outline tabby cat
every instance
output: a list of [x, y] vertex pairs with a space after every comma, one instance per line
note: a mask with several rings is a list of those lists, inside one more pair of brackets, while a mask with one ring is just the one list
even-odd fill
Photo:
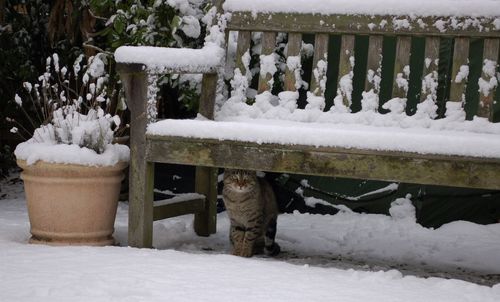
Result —
[[271, 186], [264, 178], [258, 178], [255, 171], [237, 170], [226, 169], [224, 175], [223, 200], [230, 219], [230, 240], [233, 249], [232, 254], [238, 256], [247, 257], [264, 252], [268, 255], [272, 256], [277, 255], [280, 251], [279, 245], [275, 242], [278, 208], [275, 196]]

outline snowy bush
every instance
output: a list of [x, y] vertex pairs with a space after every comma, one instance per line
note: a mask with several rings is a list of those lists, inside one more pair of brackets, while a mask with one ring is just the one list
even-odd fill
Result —
[[[36, 128], [28, 142], [50, 144], [72, 144], [91, 149], [100, 154], [104, 152], [107, 145], [111, 143], [120, 125], [120, 119], [118, 115], [113, 115], [109, 112], [110, 106], [107, 83], [109, 77], [106, 71], [107, 60], [105, 54], [99, 54], [84, 61], [83, 54], [77, 58], [72, 67], [60, 66], [58, 54], [54, 54], [46, 59], [46, 71], [38, 78], [38, 82], [34, 84], [27, 82], [23, 84], [24, 90], [20, 95], [16, 93], [14, 101], [25, 114], [32, 126]], [[10, 132], [18, 133], [25, 138], [31, 134], [27, 127], [13, 119], [7, 119], [15, 125]]]
[[[211, 22], [212, 15], [207, 14], [211, 1], [205, 0], [93, 0], [89, 2], [92, 11], [105, 21], [102, 28], [97, 34], [98, 39], [88, 43], [96, 43], [104, 39], [105, 48], [112, 53], [120, 46], [145, 46], [202, 48], [206, 33], [207, 23]], [[169, 102], [178, 100], [186, 109], [195, 111], [198, 107], [198, 101], [201, 85], [201, 77], [171, 75], [166, 74], [159, 77], [158, 84], [163, 85], [167, 92], [165, 97], [169, 97]]]

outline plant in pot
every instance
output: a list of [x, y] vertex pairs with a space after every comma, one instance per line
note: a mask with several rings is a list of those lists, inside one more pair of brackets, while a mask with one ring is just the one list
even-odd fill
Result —
[[46, 72], [39, 77], [36, 84], [24, 83], [24, 90], [20, 97], [16, 94], [15, 101], [28, 117], [27, 123], [36, 129], [32, 132], [22, 123], [9, 119], [17, 125], [10, 130], [24, 136], [31, 134], [31, 138], [18, 145], [14, 153], [18, 164], [23, 170], [21, 176], [24, 184], [32, 236], [29, 242], [59, 245], [108, 245], [114, 243], [113, 234], [121, 182], [124, 177], [124, 169], [128, 166], [129, 150], [126, 145], [112, 143], [121, 130], [119, 116], [110, 111], [110, 101], [108, 97], [108, 81], [109, 77], [106, 73], [106, 56], [101, 53], [84, 61], [84, 56], [79, 56], [71, 68], [59, 67], [59, 57], [55, 54], [47, 59]]

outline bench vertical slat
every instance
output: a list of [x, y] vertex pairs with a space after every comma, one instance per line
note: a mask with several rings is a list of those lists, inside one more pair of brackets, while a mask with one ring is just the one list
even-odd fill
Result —
[[[484, 84], [490, 82], [492, 77], [496, 77], [497, 73], [497, 62], [499, 55], [499, 39], [484, 39], [483, 64], [483, 69], [481, 77], [479, 81]], [[480, 97], [478, 109], [477, 116], [488, 118], [491, 122], [493, 119], [493, 104], [495, 97], [496, 86], [488, 91], [483, 91], [480, 85]], [[490, 74], [484, 73], [487, 69], [494, 66], [493, 76]], [[486, 66], [486, 64], [493, 65], [493, 66]]]
[[467, 78], [460, 79], [457, 75], [462, 74], [461, 70], [462, 66], [468, 66], [469, 48], [469, 38], [457, 37], [459, 38], [455, 38], [454, 46], [453, 61], [451, 77], [450, 92], [450, 101], [455, 102], [463, 102], [463, 100], [465, 93]]
[[214, 115], [215, 106], [216, 92], [218, 76], [217, 74], [204, 74], [202, 78], [202, 82], [200, 99], [198, 113], [209, 119], [213, 119]]
[[[276, 44], [276, 32], [264, 32], [262, 38], [262, 52], [261, 56], [265, 56], [270, 55], [274, 52]], [[268, 73], [264, 74], [262, 72], [262, 60], [261, 62], [261, 72], [259, 78], [258, 88], [258, 92], [261, 93], [265, 91], [271, 91], [272, 87], [269, 82], [274, 76]]]
[[365, 80], [365, 91], [369, 91], [373, 89], [374, 93], [378, 94], [380, 89], [381, 71], [382, 56], [383, 40], [383, 36], [377, 35], [373, 35], [369, 37], [369, 42], [367, 64], [367, 74]]
[[[288, 38], [287, 57], [301, 56], [300, 54], [302, 43], [302, 34], [298, 33], [289, 33]], [[296, 85], [294, 70], [292, 70], [287, 66], [285, 72], [285, 76], [284, 91], [296, 91]]]
[[339, 63], [338, 86], [337, 95], [341, 94], [343, 103], [346, 107], [350, 108], [352, 101], [352, 88], [350, 92], [343, 91], [342, 87], [343, 83], [342, 78], [345, 77], [349, 77], [352, 85], [353, 70], [355, 62], [354, 61], [354, 57], [355, 35], [342, 35], [341, 42], [340, 54]]
[[[396, 53], [394, 69], [394, 78], [393, 83], [392, 98], [406, 98], [408, 90], [409, 76], [409, 70], [411, 46], [411, 37], [407, 36], [399, 36], [397, 39]], [[406, 84], [402, 86], [402, 84], [406, 79]]]
[[318, 96], [323, 96], [325, 91], [326, 85], [326, 80], [328, 47], [329, 35], [327, 34], [316, 34], [315, 37], [314, 51], [313, 62], [313, 74], [312, 74], [310, 90], [313, 93]]
[[429, 37], [425, 39], [425, 50], [423, 71], [422, 78], [422, 88], [421, 92], [420, 101], [421, 103], [427, 99], [428, 95], [432, 96], [434, 101], [436, 101], [437, 94], [438, 76], [439, 55], [440, 45], [440, 37]]
[[243, 61], [243, 57], [246, 52], [249, 51], [251, 38], [251, 32], [249, 31], [239, 31], [238, 34], [237, 46], [236, 55], [236, 68], [239, 68], [240, 72], [244, 75], [246, 70], [245, 65]]

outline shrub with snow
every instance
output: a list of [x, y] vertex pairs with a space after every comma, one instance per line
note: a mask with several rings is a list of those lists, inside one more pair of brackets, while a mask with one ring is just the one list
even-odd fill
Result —
[[[46, 71], [38, 79], [38, 83], [33, 84], [25, 82], [23, 86], [25, 91], [15, 96], [15, 102], [26, 115], [32, 127], [36, 128], [31, 135], [31, 131], [25, 126], [12, 119], [7, 120], [16, 124], [10, 132], [18, 133], [24, 138], [31, 136], [26, 142], [19, 145], [15, 152], [16, 158], [28, 160], [36, 152], [36, 159], [44, 159], [43, 155], [38, 154], [42, 148], [46, 152], [53, 152], [46, 146], [57, 145], [75, 145], [81, 149], [85, 148], [91, 150], [97, 155], [105, 153], [110, 147], [115, 136], [120, 128], [121, 120], [119, 116], [111, 112], [110, 100], [107, 87], [108, 77], [106, 70], [107, 61], [104, 54], [99, 54], [84, 61], [83, 55], [78, 57], [71, 68], [65, 67], [60, 67], [58, 54], [54, 54], [46, 60]], [[116, 157], [124, 159], [129, 155]], [[118, 148], [128, 154], [128, 147], [127, 150]], [[29, 160], [33, 164], [33, 160]]]

